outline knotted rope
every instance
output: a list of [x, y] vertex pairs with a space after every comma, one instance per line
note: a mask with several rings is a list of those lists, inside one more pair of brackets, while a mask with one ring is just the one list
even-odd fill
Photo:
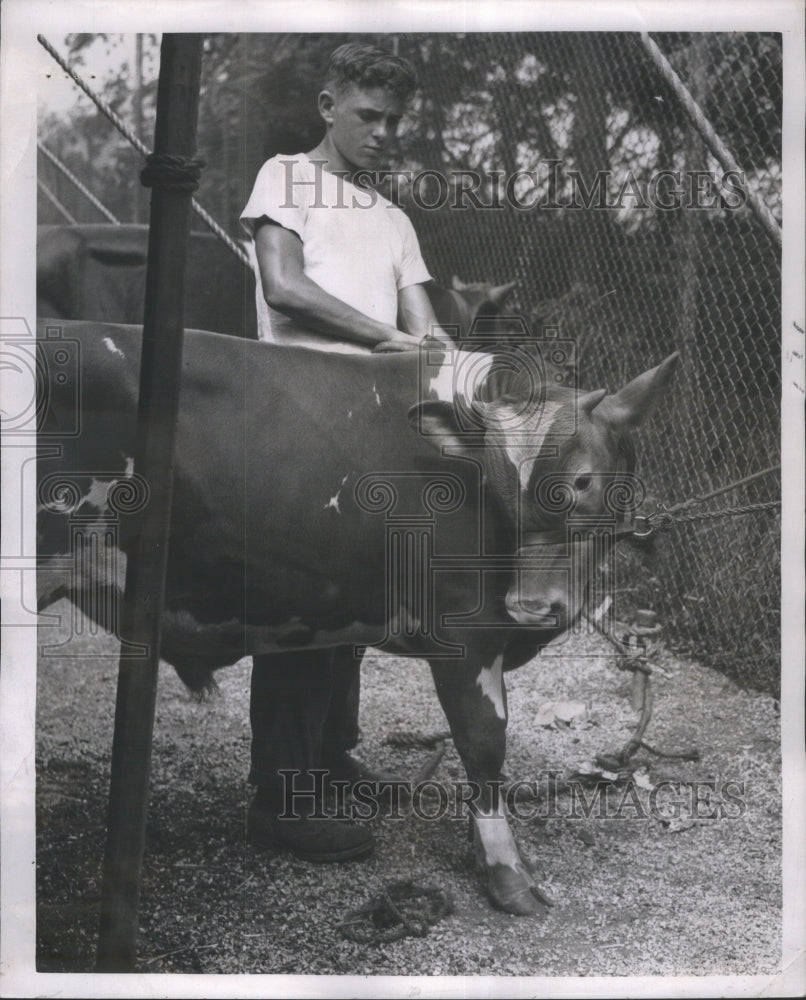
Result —
[[146, 158], [146, 164], [140, 175], [141, 183], [145, 186], [159, 189], [191, 193], [197, 190], [205, 161], [198, 158], [191, 158], [170, 154], [151, 153]]

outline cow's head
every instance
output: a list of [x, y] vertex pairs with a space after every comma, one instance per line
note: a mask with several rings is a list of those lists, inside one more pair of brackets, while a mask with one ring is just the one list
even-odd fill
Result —
[[410, 410], [410, 418], [437, 448], [444, 446], [481, 462], [487, 492], [512, 527], [520, 567], [515, 571], [506, 598], [506, 613], [518, 624], [554, 631], [566, 629], [581, 612], [589, 581], [606, 548], [607, 532], [594, 532], [581, 542], [569, 545], [563, 540], [568, 522], [594, 529], [617, 523], [625, 496], [634, 485], [634, 449], [630, 433], [652, 414], [667, 389], [679, 356], [675, 353], [659, 365], [637, 377], [612, 396], [604, 390], [582, 392], [556, 385], [524, 399], [524, 395], [503, 395], [481, 402], [485, 392], [477, 386], [470, 406], [477, 422], [483, 426], [484, 448], [468, 434], [461, 401], [426, 401]]
[[[485, 321], [483, 333], [492, 346], [499, 341], [504, 342], [508, 339], [510, 321], [504, 314], [505, 305], [516, 285], [515, 281], [497, 286], [485, 281], [465, 284], [453, 275], [450, 289], [431, 282], [425, 285], [436, 318], [440, 325], [451, 331], [455, 339], [460, 342], [468, 337], [478, 335], [477, 323], [480, 319]], [[500, 323], [493, 322], [496, 317], [503, 317]]]
[[454, 274], [451, 283], [451, 289], [458, 294], [466, 302], [472, 317], [497, 315], [503, 310], [517, 282], [513, 281], [497, 286], [489, 282], [482, 282], [464, 283]]

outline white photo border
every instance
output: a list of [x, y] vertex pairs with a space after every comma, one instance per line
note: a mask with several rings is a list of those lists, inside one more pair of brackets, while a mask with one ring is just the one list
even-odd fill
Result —
[[[782, 370], [783, 377], [782, 726], [784, 814], [784, 924], [782, 973], [777, 977], [497, 978], [227, 976], [46, 974], [35, 972], [34, 727], [36, 695], [36, 629], [20, 624], [35, 604], [33, 574], [20, 571], [24, 557], [36, 551], [28, 518], [24, 536], [13, 514], [33, 499], [20, 494], [20, 464], [31, 457], [33, 445], [3, 447], [2, 591], [3, 595], [2, 670], [0, 685], [2, 791], [0, 989], [6, 996], [166, 997], [365, 996], [558, 996], [801, 996], [806, 982], [804, 902], [806, 898], [806, 780], [804, 774], [804, 385], [804, 124], [804, 27], [802, 3], [759, 0], [752, 2], [540, 2], [389, 2], [377, 5], [355, 0], [260, 1], [166, 0], [145, 4], [136, 0], [69, 0], [58, 4], [42, 0], [4, 0], [1, 11], [2, 182], [0, 186], [0, 336], [15, 338], [35, 328], [34, 262], [35, 258], [37, 93], [48, 58], [35, 39], [39, 30], [56, 40], [71, 32], [392, 31], [624, 30], [781, 31], [784, 39], [783, 242]], [[7, 393], [16, 387], [0, 372]]]

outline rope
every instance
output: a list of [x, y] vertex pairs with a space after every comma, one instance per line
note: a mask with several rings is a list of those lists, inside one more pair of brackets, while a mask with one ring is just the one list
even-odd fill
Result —
[[[62, 161], [38, 139], [37, 146], [40, 152], [55, 165], [74, 186], [112, 223], [119, 225], [120, 221], [114, 214], [103, 205]], [[70, 216], [69, 220], [72, 224], [76, 224], [76, 220]]]
[[44, 183], [41, 179], [37, 178], [37, 185], [42, 192], [63, 215], [69, 224], [76, 224], [76, 220]]
[[639, 746], [656, 756], [666, 759], [673, 759], [697, 761], [701, 759], [700, 754], [697, 748], [685, 751], [673, 752], [665, 752], [661, 751], [641, 740]]
[[194, 159], [168, 154], [148, 154], [146, 165], [141, 172], [140, 179], [143, 186], [189, 193], [197, 190], [200, 176], [205, 163], [200, 159]]
[[701, 521], [725, 517], [738, 516], [753, 512], [768, 510], [780, 507], [781, 500], [774, 500], [724, 508], [716, 511], [702, 512], [684, 512], [672, 513], [665, 511], [660, 511], [652, 516], [652, 529], [657, 530], [666, 530], [674, 524]]
[[426, 937], [431, 927], [453, 911], [454, 904], [450, 894], [441, 888], [416, 885], [409, 879], [387, 884], [381, 892], [364, 905], [349, 912], [337, 927], [343, 936], [357, 943], [379, 944], [399, 940], [405, 937]]
[[451, 733], [447, 731], [441, 731], [429, 734], [424, 734], [418, 731], [398, 730], [390, 732], [384, 739], [382, 743], [405, 749], [411, 748], [432, 749], [445, 740], [451, 739]]
[[780, 464], [778, 463], [705, 494], [701, 494], [671, 506], [659, 505], [664, 512], [673, 513], [707, 501], [728, 492], [733, 489], [746, 485], [763, 477], [773, 472], [780, 471]]
[[780, 470], [780, 464], [776, 464], [705, 494], [698, 495], [673, 505], [667, 505], [658, 501], [655, 511], [639, 519], [642, 523], [641, 529], [637, 530], [636, 537], [645, 538], [659, 530], [666, 530], [676, 523], [687, 523], [743, 515], [749, 513], [770, 510], [781, 506], [781, 500], [774, 500], [731, 506], [712, 511], [695, 512], [692, 508], [741, 486], [746, 485], [769, 474]]
[[742, 180], [742, 186], [748, 200], [749, 207], [780, 250], [782, 246], [782, 237], [781, 228], [767, 206], [747, 184], [737, 162], [722, 141], [682, 81], [657, 45], [646, 32], [641, 32], [641, 40], [655, 66], [674, 92], [690, 120], [702, 138], [709, 150], [725, 171], [738, 174]]
[[[142, 142], [124, 123], [108, 104], [98, 97], [85, 82], [63, 59], [42, 34], [37, 34], [37, 40], [58, 64], [125, 138], [145, 157], [150, 156], [150, 151]], [[252, 265], [248, 255], [226, 233], [194, 198], [190, 200], [194, 211], [211, 230], [251, 273]]]

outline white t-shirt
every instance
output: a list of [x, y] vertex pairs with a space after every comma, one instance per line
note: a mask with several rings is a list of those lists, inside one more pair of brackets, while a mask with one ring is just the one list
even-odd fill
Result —
[[304, 273], [330, 294], [368, 316], [389, 325], [396, 326], [399, 289], [431, 280], [412, 224], [403, 211], [374, 190], [357, 187], [342, 177], [324, 170], [320, 162], [311, 161], [306, 154], [274, 156], [261, 167], [240, 221], [252, 240], [249, 248], [256, 275], [256, 296], [259, 338], [276, 343], [300, 345], [338, 353], [370, 353], [372, 346], [340, 340], [309, 330], [268, 306], [263, 295], [254, 248], [254, 223], [264, 215], [295, 233], [303, 240]]

